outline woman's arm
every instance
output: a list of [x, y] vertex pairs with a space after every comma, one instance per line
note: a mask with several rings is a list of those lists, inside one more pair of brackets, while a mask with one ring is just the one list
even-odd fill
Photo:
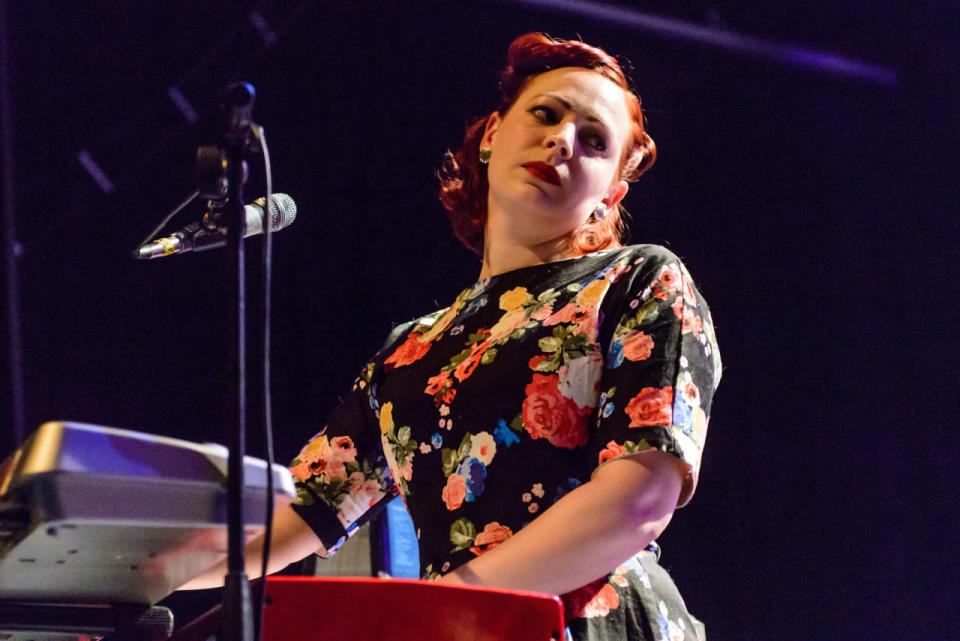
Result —
[[[313, 553], [325, 554], [325, 549], [311, 528], [293, 510], [288, 504], [275, 509], [273, 520], [273, 535], [269, 562], [268, 573], [275, 572]], [[183, 584], [178, 590], [204, 589], [222, 587], [227, 569], [227, 563], [225, 559], [200, 575]], [[246, 573], [249, 578], [259, 577], [261, 573], [263, 542], [263, 534], [247, 544], [245, 551], [245, 563]]]
[[598, 468], [591, 480], [564, 496], [526, 527], [496, 547], [439, 579], [440, 583], [467, 584], [559, 594], [571, 591], [602, 577], [645, 547], [663, 531], [672, 517], [687, 469], [686, 464], [673, 456], [657, 450], [648, 450], [629, 457], [612, 460]]

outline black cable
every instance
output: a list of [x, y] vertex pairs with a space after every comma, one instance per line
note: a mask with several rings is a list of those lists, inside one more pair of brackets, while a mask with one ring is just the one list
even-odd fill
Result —
[[266, 454], [266, 504], [265, 527], [261, 564], [261, 579], [257, 592], [257, 600], [255, 606], [259, 619], [259, 625], [255, 626], [254, 641], [260, 641], [262, 634], [267, 571], [272, 537], [274, 502], [273, 468], [274, 462], [270, 373], [271, 299], [272, 243], [272, 176], [270, 158], [263, 127], [254, 125], [254, 133], [259, 142], [264, 159], [266, 190], [264, 218], [264, 237], [262, 255], [263, 337], [263, 424]]
[[177, 214], [195, 199], [199, 196], [199, 191], [195, 191], [172, 210], [147, 236], [137, 247], [134, 251], [134, 255], [141, 248], [151, 242], [170, 221]]

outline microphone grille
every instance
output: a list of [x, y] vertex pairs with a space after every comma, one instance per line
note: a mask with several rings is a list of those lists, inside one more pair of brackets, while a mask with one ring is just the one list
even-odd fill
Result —
[[291, 224], [295, 220], [297, 212], [297, 207], [293, 199], [288, 194], [282, 193], [273, 193], [271, 197], [269, 209], [270, 215], [270, 225], [271, 231], [278, 231], [283, 229]]

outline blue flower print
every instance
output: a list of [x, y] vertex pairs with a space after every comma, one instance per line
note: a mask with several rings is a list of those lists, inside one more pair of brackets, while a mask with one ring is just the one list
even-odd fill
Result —
[[615, 409], [614, 403], [606, 403], [603, 408], [602, 415], [605, 419], [606, 418], [612, 415]]
[[672, 421], [674, 426], [682, 429], [684, 433], [690, 433], [692, 426], [692, 418], [689, 406], [679, 396], [674, 400]]
[[457, 469], [457, 473], [466, 479], [466, 493], [465, 500], [470, 503], [478, 496], [483, 494], [485, 487], [485, 481], [487, 474], [486, 467], [482, 462], [475, 458], [470, 457], [463, 460]]
[[608, 368], [613, 369], [619, 367], [623, 361], [623, 345], [621, 341], [617, 340], [612, 340], [610, 346], [608, 356]]
[[461, 319], [465, 319], [473, 315], [488, 303], [488, 297], [485, 295], [471, 301], [466, 307], [460, 316]]
[[434, 449], [438, 449], [441, 448], [443, 440], [440, 433], [434, 433], [431, 438], [431, 444]]
[[509, 427], [503, 418], [498, 421], [498, 426], [494, 431], [494, 439], [497, 444], [502, 444], [508, 447], [516, 443], [519, 443], [519, 439], [515, 433]]

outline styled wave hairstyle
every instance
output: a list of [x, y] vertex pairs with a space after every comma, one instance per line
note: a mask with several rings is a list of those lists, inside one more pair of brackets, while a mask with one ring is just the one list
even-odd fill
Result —
[[[616, 59], [601, 49], [580, 41], [555, 39], [541, 33], [530, 33], [516, 38], [509, 47], [507, 65], [500, 75], [501, 102], [496, 111], [504, 115], [513, 105], [519, 95], [534, 76], [562, 67], [579, 67], [594, 70], [624, 89], [632, 123], [631, 140], [625, 147], [620, 167], [620, 178], [629, 182], [635, 181], [654, 163], [656, 156], [655, 144], [645, 131], [641, 102]], [[440, 200], [448, 212], [454, 233], [461, 242], [477, 254], [482, 254], [487, 210], [488, 184], [486, 166], [479, 162], [480, 143], [490, 115], [475, 119], [468, 124], [463, 142], [458, 150], [446, 152], [438, 175], [440, 180]], [[624, 210], [620, 204], [599, 220], [591, 219], [572, 234], [570, 241], [573, 251], [583, 254], [618, 246], [625, 235]]]

